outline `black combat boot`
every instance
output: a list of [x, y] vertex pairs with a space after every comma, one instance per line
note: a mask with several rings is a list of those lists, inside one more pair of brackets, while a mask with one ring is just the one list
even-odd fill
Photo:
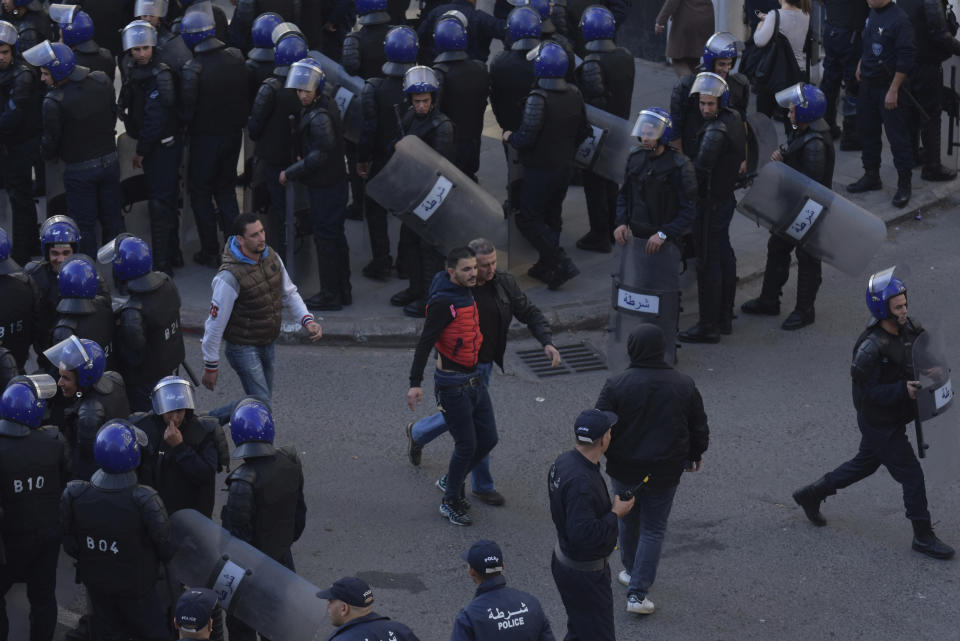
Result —
[[367, 265], [362, 268], [362, 275], [373, 280], [384, 281], [392, 279], [392, 267], [393, 261], [390, 255], [385, 256], [372, 259]]
[[927, 555], [933, 558], [944, 560], [951, 559], [954, 555], [954, 549], [940, 540], [935, 534], [929, 520], [912, 520], [912, 524], [914, 531], [914, 537], [912, 543], [912, 549]]
[[851, 193], [861, 193], [869, 191], [880, 190], [882, 187], [882, 183], [878, 169], [865, 169], [864, 175], [855, 182], [847, 186], [847, 191]]
[[857, 131], [855, 117], [846, 115], [843, 119], [842, 132], [839, 147], [841, 151], [860, 151], [862, 148], [862, 143]]
[[554, 268], [547, 284], [549, 290], [555, 290], [574, 277], [578, 275], [580, 271], [573, 262], [566, 254], [561, 247], [558, 252]]
[[817, 526], [824, 526], [828, 523], [820, 512], [820, 503], [828, 496], [836, 495], [836, 490], [829, 486], [825, 477], [822, 477], [811, 484], [799, 489], [793, 493], [793, 497], [796, 503], [802, 507], [808, 519]]
[[762, 292], [759, 297], [747, 301], [741, 305], [741, 310], [745, 313], [755, 315], [779, 316], [780, 312], [780, 304], [778, 298], [765, 298]]
[[924, 166], [921, 172], [921, 179], [926, 181], [939, 182], [943, 182], [950, 181], [956, 178], [957, 172], [938, 162], [937, 163]]
[[715, 322], [713, 320], [715, 310], [710, 309], [711, 305], [704, 287], [700, 283], [701, 278], [698, 278], [698, 295], [699, 313], [700, 317], [697, 323], [692, 328], [678, 333], [677, 337], [679, 341], [683, 342], [698, 343], [718, 343], [720, 340], [720, 334]]
[[342, 309], [340, 294], [340, 280], [339, 269], [340, 257], [335, 243], [324, 239], [315, 240], [321, 287], [321, 291], [304, 301], [308, 309], [312, 311], [337, 311]]
[[801, 269], [798, 273], [797, 290], [797, 300], [795, 308], [782, 324], [782, 330], [796, 330], [814, 323], [815, 319], [814, 303], [821, 280], [819, 270], [813, 272]]
[[912, 175], [911, 171], [900, 171], [898, 174], [898, 188], [892, 200], [892, 204], [897, 208], [901, 208], [907, 205], [912, 195]]

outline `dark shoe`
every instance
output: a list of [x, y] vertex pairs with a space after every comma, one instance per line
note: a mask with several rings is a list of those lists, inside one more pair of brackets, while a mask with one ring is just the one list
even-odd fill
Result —
[[345, 218], [349, 220], [356, 220], [358, 221], [363, 220], [362, 208], [358, 203], [353, 203], [346, 208]]
[[472, 491], [472, 494], [476, 497], [483, 503], [493, 506], [501, 506], [505, 504], [505, 498], [497, 491], [494, 490], [489, 492], [482, 492]]
[[714, 326], [709, 324], [699, 322], [688, 330], [679, 333], [678, 338], [681, 342], [698, 343], [719, 343], [720, 339], [720, 334]]
[[386, 281], [392, 279], [392, 259], [388, 256], [381, 258], [376, 258], [370, 261], [362, 270], [362, 275], [373, 280]]
[[898, 179], [898, 188], [891, 202], [896, 208], [903, 208], [908, 204], [912, 194], [911, 176], [910, 172], [904, 172]]
[[[463, 487], [461, 487], [461, 496], [456, 500], [458, 501], [457, 505], [465, 512], [470, 510], [472, 506], [468, 500], [464, 496], [465, 491]], [[447, 475], [443, 474], [436, 482], [435, 485], [441, 492], [446, 493], [447, 489]]]
[[547, 283], [548, 289], [555, 290], [559, 288], [565, 283], [581, 272], [569, 258], [564, 258], [553, 272]]
[[539, 261], [527, 269], [527, 275], [531, 277], [546, 283], [550, 280], [552, 273], [551, 268], [544, 262]]
[[851, 193], [860, 193], [882, 189], [882, 182], [880, 178], [878, 170], [866, 170], [863, 176], [855, 182], [847, 186], [847, 191]]
[[201, 251], [193, 254], [193, 260], [196, 264], [207, 267], [217, 269], [220, 265], [220, 256], [212, 254], [207, 254]]
[[406, 428], [406, 433], [408, 440], [408, 456], [412, 465], [419, 466], [421, 462], [423, 446], [416, 443], [413, 437], [412, 432], [413, 423], [409, 422]]
[[419, 299], [410, 303], [403, 307], [403, 313], [408, 316], [414, 318], [423, 319], [426, 314], [426, 300]]
[[795, 491], [792, 496], [795, 501], [804, 511], [808, 519], [816, 525], [821, 527], [826, 525], [827, 521], [820, 512], [820, 503], [828, 496], [835, 494], [837, 492], [828, 486], [824, 476], [812, 484], [806, 486]]
[[912, 549], [927, 555], [933, 558], [943, 560], [951, 559], [954, 555], [954, 549], [940, 540], [933, 531], [929, 520], [911, 521], [914, 529], [914, 537], [912, 543]]
[[393, 295], [390, 299], [390, 303], [392, 306], [403, 307], [419, 299], [420, 295], [408, 288]]
[[308, 309], [312, 311], [337, 311], [342, 309], [342, 305], [338, 294], [334, 294], [329, 292], [322, 291], [304, 301]]
[[745, 313], [753, 315], [779, 316], [780, 312], [780, 305], [779, 300], [775, 300], [764, 299], [763, 296], [747, 301], [741, 305], [741, 310]]
[[794, 309], [788, 316], [783, 323], [781, 327], [785, 330], [796, 330], [804, 327], [813, 324], [815, 320], [815, 313], [813, 308], [806, 310]]
[[612, 250], [612, 246], [608, 239], [595, 237], [592, 232], [588, 233], [576, 241], [576, 247], [582, 250], [600, 253], [610, 253]]
[[468, 526], [472, 525], [472, 520], [470, 516], [464, 512], [458, 502], [448, 502], [445, 498], [440, 505], [440, 515], [447, 519], [453, 524], [461, 526]]
[[924, 166], [921, 172], [921, 179], [934, 182], [943, 182], [950, 181], [956, 178], [956, 171], [948, 168], [943, 165], [938, 163], [939, 164]]

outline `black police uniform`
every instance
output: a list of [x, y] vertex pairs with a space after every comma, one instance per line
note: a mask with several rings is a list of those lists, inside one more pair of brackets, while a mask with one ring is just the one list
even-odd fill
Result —
[[46, 10], [42, 8], [40, 1], [35, 0], [24, 7], [20, 8], [24, 11], [19, 15], [10, 12], [4, 19], [11, 23], [17, 29], [19, 50], [23, 52], [42, 42], [51, 38], [52, 32], [52, 24]]
[[532, 595], [506, 586], [506, 580], [501, 574], [484, 581], [477, 587], [474, 598], [456, 617], [450, 641], [553, 641], [555, 637], [538, 600]]
[[254, 21], [261, 14], [271, 12], [279, 14], [285, 22], [290, 22], [297, 25], [301, 24], [300, 15], [300, 3], [296, 0], [239, 0], [236, 4], [229, 28], [230, 44], [246, 54], [252, 49], [252, 37], [251, 32]]
[[560, 455], [551, 468], [547, 479], [551, 513], [557, 531], [558, 543], [551, 560], [551, 570], [568, 615], [566, 640], [615, 641], [610, 567], [606, 561], [617, 543], [618, 523], [599, 464], [592, 463], [577, 450], [570, 450]]
[[154, 53], [158, 61], [167, 65], [179, 82], [179, 77], [184, 65], [193, 57], [192, 52], [183, 40], [181, 35], [170, 31], [168, 27], [161, 22], [156, 26], [158, 41]]
[[25, 265], [32, 256], [40, 253], [37, 230], [37, 215], [31, 169], [40, 159], [41, 111], [42, 89], [38, 72], [25, 63], [14, 58], [6, 69], [0, 71], [0, 177], [7, 192], [12, 212], [11, 242], [12, 246], [11, 257], [21, 265]]
[[129, 56], [124, 62], [128, 65], [120, 95], [120, 113], [129, 134], [137, 141], [136, 154], [141, 157], [146, 181], [153, 261], [157, 270], [172, 274], [173, 255], [179, 252], [178, 244], [172, 243], [178, 232], [179, 169], [182, 157], [182, 142], [177, 111], [176, 78], [170, 68], [154, 56], [147, 65], [139, 65]]
[[[245, 62], [248, 72], [248, 78], [250, 86], [249, 96], [251, 103], [255, 100], [256, 95], [264, 80], [272, 76], [275, 68], [273, 53], [272, 49], [256, 47], [249, 50]], [[249, 153], [247, 149], [244, 153]]]
[[134, 0], [84, 0], [80, 2], [69, 0], [65, 4], [79, 4], [86, 13], [90, 15], [94, 25], [94, 39], [104, 45], [114, 59], [118, 57], [123, 53], [121, 38], [121, 32], [128, 23], [133, 20]]
[[956, 23], [954, 18], [953, 27], [948, 26], [943, 0], [902, 0], [897, 4], [907, 15], [913, 26], [917, 42], [916, 65], [909, 75], [910, 90], [926, 114], [926, 119], [913, 107], [910, 121], [914, 147], [921, 138], [923, 157], [919, 159], [923, 166], [921, 177], [928, 180], [942, 180], [954, 178], [955, 172], [942, 166], [940, 158], [941, 140], [941, 120], [943, 77], [942, 63], [954, 55], [960, 55], [960, 42], [956, 38]]
[[[699, 93], [691, 93], [692, 86], [698, 72], [705, 71], [701, 66], [696, 73], [683, 76], [674, 87], [671, 95], [670, 112], [676, 138], [680, 140], [683, 152], [693, 158], [697, 147], [697, 137], [704, 123], [699, 107]], [[736, 111], [745, 119], [750, 95], [749, 81], [742, 73], [730, 72], [726, 79], [729, 91], [728, 106]]]
[[130, 294], [128, 301], [120, 308], [118, 325], [115, 335], [116, 351], [127, 388], [131, 408], [135, 411], [148, 411], [151, 407], [150, 395], [155, 384], [162, 378], [169, 375], [180, 366], [185, 356], [180, 319], [180, 298], [176, 286], [170, 276], [154, 271], [126, 283]]
[[[584, 49], [585, 43], [582, 38], [582, 32], [579, 28], [580, 20], [585, 9], [594, 5], [604, 6], [610, 10], [614, 18], [617, 30], [627, 21], [630, 4], [629, 0], [567, 0], [562, 7], [560, 2], [554, 5], [551, 19], [558, 22], [564, 22], [566, 26], [565, 34], [573, 34], [575, 49], [582, 56], [588, 53]], [[497, 0], [498, 7], [502, 1], [510, 7], [504, 0]]]
[[116, 326], [112, 307], [109, 301], [102, 298], [85, 299], [62, 297], [57, 306], [57, 317], [51, 335], [51, 344], [56, 344], [72, 336], [93, 340], [103, 349], [106, 359], [106, 369], [115, 369], [116, 358], [113, 347], [114, 330]]
[[0, 309], [0, 345], [9, 350], [16, 362], [17, 369], [22, 371], [27, 361], [29, 348], [34, 343], [39, 332], [40, 308], [40, 292], [34, 281], [24, 273], [19, 272], [0, 276], [0, 300], [4, 301]]
[[148, 641], [168, 640], [170, 636], [170, 619], [167, 615], [167, 595], [158, 585], [164, 563], [172, 557], [171, 531], [167, 512], [156, 490], [137, 484], [135, 471], [112, 475], [99, 469], [90, 481], [72, 480], [63, 492], [60, 504], [63, 550], [77, 561], [77, 577], [86, 587], [93, 609], [94, 621], [98, 634], [105, 638], [125, 638], [131, 636]]
[[576, 74], [577, 62], [577, 58], [572, 43], [568, 37], [562, 33], [558, 31], [551, 19], [549, 18], [541, 23], [541, 43], [554, 42], [562, 47], [567, 56], [568, 62], [565, 80], [569, 83], [576, 84], [577, 80]]
[[332, 634], [328, 637], [327, 641], [380, 641], [418, 641], [418, 637], [405, 625], [375, 612], [370, 613], [352, 620], [336, 628]]
[[638, 148], [632, 150], [628, 158], [623, 184], [617, 195], [615, 226], [628, 225], [634, 237], [643, 242], [658, 231], [665, 232], [668, 241], [679, 247], [685, 234], [689, 233], [696, 219], [697, 179], [693, 164], [687, 157], [669, 147], [665, 147], [663, 152], [658, 155], [649, 150]]
[[[54, 273], [52, 265], [47, 260], [29, 262], [24, 268], [24, 274], [28, 275], [38, 291], [39, 299], [38, 318], [33, 335], [34, 348], [37, 354], [41, 354], [46, 349], [52, 345], [52, 331], [58, 315], [57, 310], [60, 299], [58, 284], [58, 275]], [[109, 304], [110, 294], [105, 281], [98, 277], [98, 297]]]
[[94, 71], [101, 71], [110, 78], [111, 82], [115, 79], [116, 67], [116, 60], [110, 50], [99, 46], [96, 41], [91, 39], [76, 45], [73, 49], [76, 64], [84, 66]]
[[2, 528], [2, 543], [6, 558], [0, 569], [0, 636], [7, 639], [8, 625], [4, 597], [14, 582], [26, 582], [30, 608], [30, 640], [52, 641], [57, 623], [57, 606], [55, 594], [57, 564], [59, 553], [59, 497], [69, 478], [69, 462], [66, 442], [54, 425], [33, 429], [21, 424], [3, 420], [0, 424], [0, 499], [3, 505]]
[[124, 381], [116, 371], [105, 371], [101, 378], [88, 389], [81, 390], [82, 395], [76, 399], [72, 406], [66, 408], [64, 412], [63, 432], [72, 450], [72, 479], [88, 481], [98, 469], [93, 450], [96, 436], [101, 426], [109, 420], [118, 419], [126, 419], [130, 413]]
[[454, 125], [454, 139], [455, 151], [452, 162], [469, 177], [476, 181], [476, 175], [480, 165], [480, 154], [484, 115], [490, 90], [490, 77], [486, 65], [474, 59], [468, 58], [465, 51], [447, 52], [447, 56], [454, 56], [434, 65], [440, 88], [438, 107], [441, 112], [450, 118]]
[[[605, 50], [588, 52], [581, 66], [576, 70], [577, 82], [586, 103], [624, 119], [629, 119], [634, 77], [634, 62], [632, 54], [624, 47], [615, 47], [613, 41], [601, 41], [609, 45]], [[618, 187], [617, 183], [589, 171], [583, 171], [582, 178], [590, 227], [588, 234], [577, 241], [578, 248], [606, 252], [610, 251]]]
[[856, 102], [860, 84], [856, 77], [856, 69], [860, 59], [862, 46], [861, 35], [869, 10], [866, 2], [850, 2], [846, 0], [822, 0], [826, 11], [826, 18], [823, 30], [823, 70], [820, 87], [826, 98], [827, 106], [824, 118], [833, 133], [837, 126], [837, 103], [842, 82], [844, 90], [841, 150], [859, 150], [860, 146], [856, 130]]
[[[522, 122], [525, 99], [536, 82], [534, 62], [526, 59], [527, 51], [519, 50], [505, 49], [496, 54], [490, 65], [490, 105], [499, 126], [505, 131], [517, 131]], [[517, 153], [509, 144], [503, 143], [508, 169], [507, 202], [504, 209], [509, 212], [519, 204], [522, 185], [522, 171], [510, 171], [515, 165], [519, 166], [519, 161], [515, 157]]]
[[433, 31], [436, 24], [445, 12], [455, 10], [461, 12], [467, 19], [467, 45], [466, 50], [470, 57], [486, 64], [490, 54], [490, 45], [493, 39], [503, 40], [506, 33], [506, 23], [504, 19], [499, 19], [484, 11], [476, 8], [471, 0], [454, 0], [423, 12], [424, 17], [417, 28], [419, 47], [419, 58], [424, 64], [428, 64], [434, 59], [436, 52], [433, 47]]

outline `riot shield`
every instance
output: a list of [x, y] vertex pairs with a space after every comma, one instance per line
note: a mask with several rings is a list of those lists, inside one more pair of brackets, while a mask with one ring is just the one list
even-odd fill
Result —
[[349, 75], [341, 65], [318, 51], [310, 50], [307, 55], [320, 63], [326, 78], [324, 88], [324, 92], [335, 101], [339, 109], [344, 129], [344, 138], [349, 141], [355, 143], [359, 142], [359, 135], [362, 124], [362, 111], [360, 103], [360, 96], [365, 83], [361, 77]]
[[627, 244], [620, 249], [620, 269], [613, 277], [612, 298], [612, 311], [610, 316], [607, 355], [607, 367], [615, 373], [627, 368], [630, 360], [627, 351], [628, 337], [640, 323], [649, 323], [660, 327], [664, 334], [665, 348], [664, 360], [671, 365], [676, 363], [677, 336], [681, 295], [679, 280], [681, 261], [681, 250], [674, 242], [665, 242], [656, 254], [648, 254], [645, 250], [646, 239], [631, 236]]
[[770, 162], [763, 167], [747, 193], [738, 203], [737, 208], [740, 212], [789, 242], [842, 271], [853, 276], [861, 274], [886, 237], [886, 225], [878, 217], [826, 187], [780, 162]]
[[778, 147], [778, 136], [776, 127], [773, 121], [764, 114], [758, 112], [750, 114], [747, 118], [747, 169], [746, 173], [748, 178], [754, 177], [763, 166], [769, 162], [772, 154]]
[[960, 429], [956, 416], [942, 417], [952, 406], [953, 398], [951, 373], [943, 343], [940, 339], [941, 333], [927, 331], [921, 333], [912, 346], [912, 358], [914, 378], [922, 384], [916, 399], [917, 415], [915, 423], [916, 443], [919, 457], [928, 459], [928, 468], [937, 476], [949, 475], [949, 480], [954, 480], [960, 476], [957, 463], [960, 459]]
[[175, 552], [168, 566], [172, 580], [185, 586], [210, 588], [218, 593], [221, 607], [265, 637], [287, 641], [309, 641], [326, 637], [330, 626], [324, 600], [317, 597], [318, 588], [248, 544], [232, 537], [229, 533], [195, 510], [185, 509], [174, 512], [170, 519]]
[[473, 238], [484, 237], [492, 241], [496, 246], [505, 247], [507, 234], [501, 204], [492, 196], [419, 138], [409, 135], [397, 143], [393, 156], [381, 171], [367, 183], [366, 193], [388, 211], [397, 216], [408, 225], [425, 241], [444, 254], [454, 247], [466, 245]]
[[593, 132], [579, 147], [575, 156], [575, 165], [618, 183], [622, 183], [630, 148], [636, 144], [636, 139], [631, 135], [633, 123], [587, 104], [586, 109], [587, 120]]

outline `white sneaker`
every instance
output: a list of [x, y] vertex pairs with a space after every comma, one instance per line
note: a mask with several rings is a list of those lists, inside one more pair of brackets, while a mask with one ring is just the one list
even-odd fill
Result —
[[617, 578], [620, 583], [625, 586], [629, 587], [631, 576], [626, 570], [621, 570]]
[[628, 612], [635, 614], [650, 614], [655, 611], [655, 607], [654, 603], [645, 597], [642, 600], [638, 595], [630, 594], [628, 596], [626, 608]]

